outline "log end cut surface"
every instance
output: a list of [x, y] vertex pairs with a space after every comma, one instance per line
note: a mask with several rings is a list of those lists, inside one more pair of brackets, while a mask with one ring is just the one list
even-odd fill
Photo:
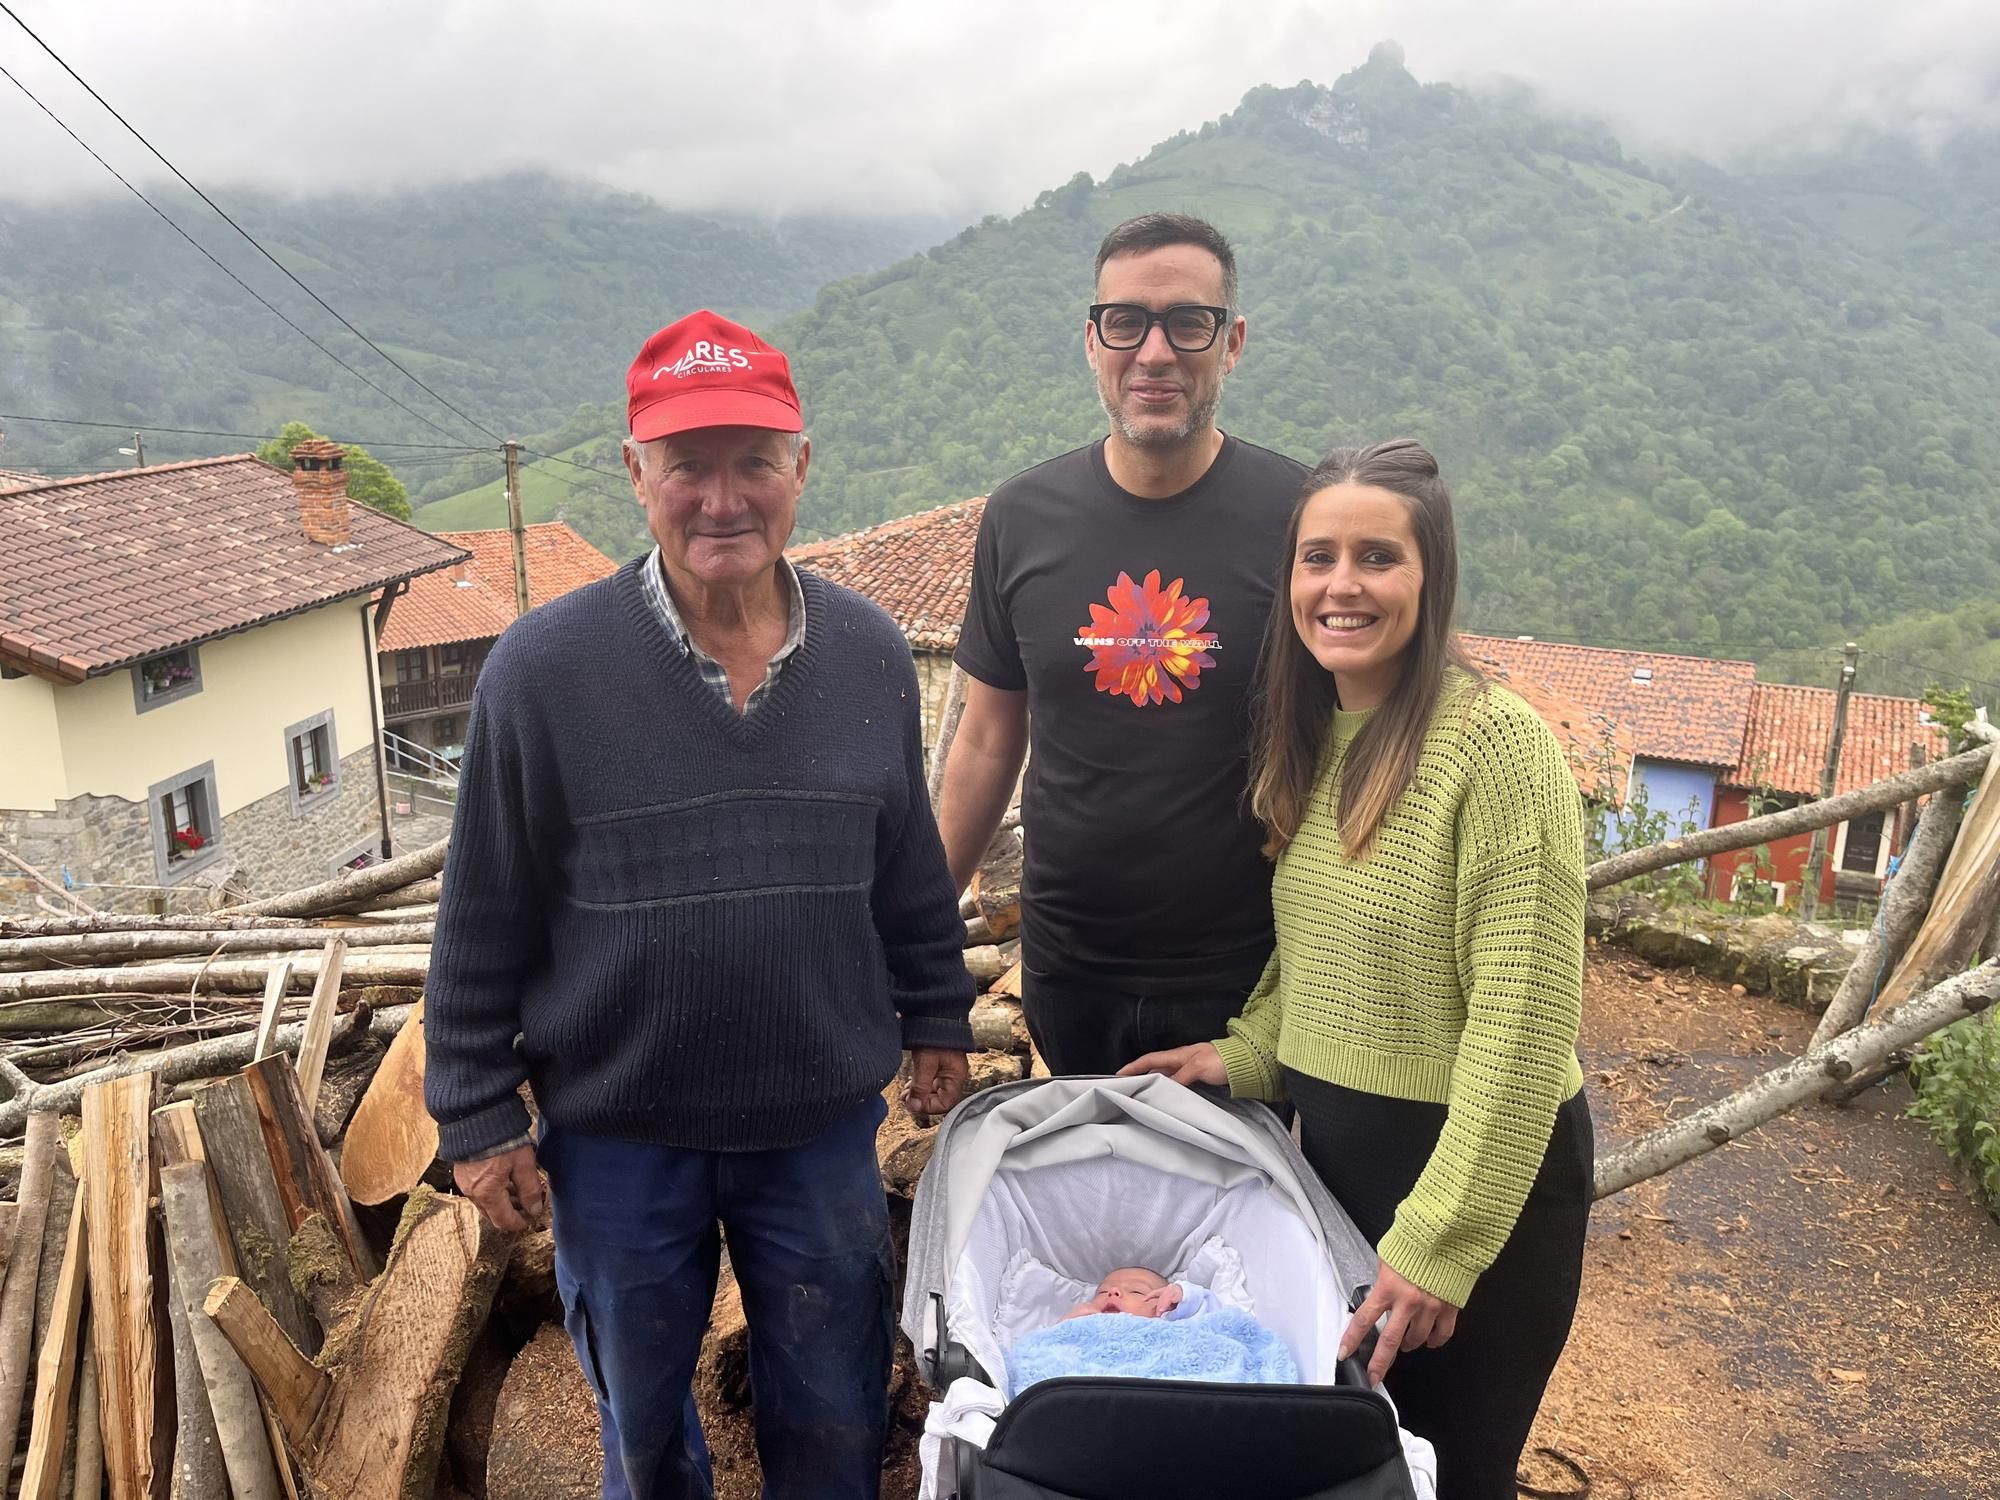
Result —
[[341, 1153], [341, 1176], [355, 1202], [374, 1206], [413, 1189], [436, 1157], [439, 1133], [423, 1099], [425, 1048], [421, 1001], [397, 1034], [353, 1116]]
[[598, 1500], [602, 1472], [599, 1420], [595, 1401], [578, 1365], [570, 1340], [560, 1326], [544, 1327], [514, 1360], [499, 1394], [485, 1474], [487, 1500]]

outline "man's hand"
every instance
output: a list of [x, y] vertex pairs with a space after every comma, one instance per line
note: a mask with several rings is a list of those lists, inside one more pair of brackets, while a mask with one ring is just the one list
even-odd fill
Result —
[[1163, 1051], [1148, 1053], [1122, 1067], [1117, 1075], [1123, 1077], [1154, 1073], [1163, 1074], [1184, 1085], [1200, 1083], [1219, 1087], [1228, 1085], [1227, 1069], [1214, 1043], [1204, 1042]]
[[500, 1155], [453, 1165], [453, 1176], [460, 1191], [473, 1201], [493, 1226], [504, 1233], [515, 1233], [542, 1221], [545, 1209], [545, 1197], [533, 1146], [525, 1145]]
[[910, 1051], [911, 1079], [902, 1096], [904, 1107], [914, 1116], [936, 1116], [945, 1114], [963, 1098], [969, 1077], [969, 1064], [966, 1052], [945, 1048], [914, 1048]]
[[1386, 1312], [1388, 1320], [1380, 1332], [1367, 1370], [1369, 1381], [1379, 1385], [1402, 1350], [1441, 1347], [1454, 1333], [1459, 1309], [1408, 1281], [1379, 1258], [1377, 1276], [1369, 1295], [1355, 1311], [1339, 1345], [1337, 1358], [1344, 1359], [1354, 1353], [1379, 1318]]

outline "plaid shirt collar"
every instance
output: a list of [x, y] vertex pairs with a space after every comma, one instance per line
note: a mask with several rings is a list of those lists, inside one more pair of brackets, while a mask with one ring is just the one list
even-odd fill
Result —
[[[695, 644], [667, 586], [660, 549], [656, 544], [640, 573], [646, 596], [685, 655], [694, 662], [704, 681], [733, 707], [734, 701], [725, 667]], [[743, 713], [754, 711], [767, 697], [790, 660], [803, 643], [805, 628], [805, 602], [798, 574], [788, 558], [779, 557], [780, 571], [788, 587], [789, 626], [786, 638], [768, 664], [765, 677], [749, 694]]]

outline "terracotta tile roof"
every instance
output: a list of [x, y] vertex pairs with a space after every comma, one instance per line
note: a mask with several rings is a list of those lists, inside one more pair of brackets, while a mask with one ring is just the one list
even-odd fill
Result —
[[22, 471], [0, 468], [0, 492], [46, 483], [49, 477], [30, 471]]
[[1539, 682], [1576, 703], [1631, 730], [1641, 757], [1733, 768], [1741, 755], [1755, 664], [1467, 634], [1461, 640], [1477, 662], [1506, 669], [1517, 678]]
[[[510, 531], [502, 529], [436, 533], [438, 540], [471, 553], [468, 561], [444, 572], [413, 579], [407, 593], [393, 604], [380, 646], [386, 652], [496, 637], [516, 617]], [[531, 608], [540, 605], [614, 572], [618, 565], [564, 522], [526, 525], [524, 538]]]
[[1490, 675], [1525, 700], [1554, 732], [1584, 793], [1622, 806], [1637, 747], [1636, 737], [1629, 728], [1560, 694], [1546, 685], [1498, 666], [1489, 667]]
[[955, 649], [969, 593], [974, 546], [985, 500], [984, 496], [941, 506], [862, 530], [792, 548], [787, 555], [827, 580], [855, 589], [885, 609], [898, 623], [913, 649], [948, 653]]
[[160, 652], [243, 630], [276, 618], [371, 591], [458, 561], [462, 550], [359, 504], [350, 507], [352, 543], [333, 548], [305, 538], [292, 478], [246, 454], [49, 481], [0, 495], [0, 660], [51, 678], [78, 682]]
[[[1778, 792], [1818, 796], [1838, 696], [1832, 689], [1760, 682], [1753, 686], [1747, 731], [1740, 762], [1725, 779], [1729, 784], [1748, 787], [1767, 785]], [[1911, 767], [1910, 745], [1921, 742], [1927, 759], [1939, 758], [1946, 748], [1942, 729], [1922, 722], [1923, 707], [1918, 700], [1856, 693], [1851, 695], [1835, 794], [1868, 786]]]

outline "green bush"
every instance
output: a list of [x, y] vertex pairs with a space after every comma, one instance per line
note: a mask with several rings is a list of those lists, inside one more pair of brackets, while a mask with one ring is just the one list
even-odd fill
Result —
[[2000, 1214], [2000, 1011], [1989, 1011], [1984, 1015], [1967, 1018], [1930, 1037], [1910, 1069], [1918, 1095], [1909, 1113], [1924, 1122], [1950, 1157], [1972, 1174], [1976, 1187], [1990, 1209]]

